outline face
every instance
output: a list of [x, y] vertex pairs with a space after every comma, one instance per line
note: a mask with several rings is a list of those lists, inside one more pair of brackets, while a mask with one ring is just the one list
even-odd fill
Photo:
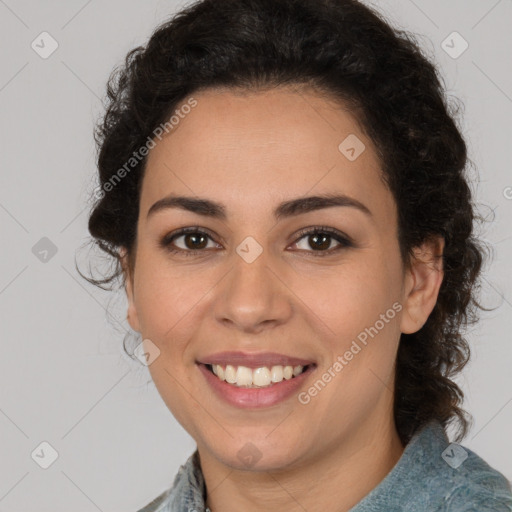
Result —
[[[340, 105], [305, 90], [301, 94], [285, 88], [264, 92], [243, 94], [212, 89], [193, 95], [197, 103], [176, 127], [150, 150], [142, 186], [134, 271], [127, 276], [128, 318], [132, 327], [141, 333], [150, 354], [157, 347], [160, 353], [149, 366], [154, 383], [170, 411], [197, 442], [200, 453], [232, 468], [274, 469], [298, 467], [346, 445], [355, 432], [370, 432], [392, 417], [394, 366], [400, 333], [418, 330], [434, 306], [440, 279], [432, 280], [430, 274], [403, 269], [397, 237], [397, 207], [384, 182], [373, 142], [362, 132], [355, 118]], [[326, 202], [325, 197], [340, 196], [337, 201]], [[286, 365], [297, 373], [290, 378]], [[243, 387], [252, 377], [253, 387]], [[191, 201], [175, 200], [183, 195]]]

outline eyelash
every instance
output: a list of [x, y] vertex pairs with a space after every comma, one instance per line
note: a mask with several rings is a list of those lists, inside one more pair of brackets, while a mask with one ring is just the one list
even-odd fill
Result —
[[[318, 226], [313, 228], [306, 228], [300, 231], [297, 235], [298, 237], [294, 243], [309, 235], [320, 234], [325, 234], [341, 244], [334, 249], [315, 251], [304, 251], [313, 253], [313, 257], [325, 257], [337, 252], [342, 249], [356, 247], [351, 239], [340, 232], [332, 228], [322, 226]], [[192, 256], [206, 252], [206, 249], [196, 250], [187, 250], [178, 248], [174, 248], [170, 245], [173, 241], [181, 236], [192, 233], [206, 236], [215, 242], [210, 234], [206, 231], [198, 227], [188, 227], [169, 234], [163, 237], [159, 245], [166, 250], [175, 254], [179, 253], [185, 256]], [[303, 253], [303, 250], [298, 251]]]

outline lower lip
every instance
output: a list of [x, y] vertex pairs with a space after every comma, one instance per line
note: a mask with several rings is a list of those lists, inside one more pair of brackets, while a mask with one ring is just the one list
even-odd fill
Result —
[[221, 380], [208, 369], [205, 364], [198, 363], [198, 367], [213, 390], [220, 398], [231, 405], [240, 408], [252, 408], [269, 407], [284, 401], [294, 395], [304, 383], [314, 369], [313, 365], [309, 366], [303, 373], [296, 377], [273, 384], [267, 387], [257, 388], [248, 388], [238, 387]]

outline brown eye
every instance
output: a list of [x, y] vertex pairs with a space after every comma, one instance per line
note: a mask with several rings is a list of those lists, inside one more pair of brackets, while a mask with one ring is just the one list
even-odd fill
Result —
[[[293, 245], [298, 245], [302, 239], [305, 239], [305, 247], [301, 248], [299, 252], [303, 252], [311, 254], [315, 256], [328, 256], [341, 250], [356, 246], [351, 239], [335, 229], [326, 227], [316, 227], [303, 230], [297, 240]], [[210, 234], [203, 230], [195, 227], [188, 227], [167, 235], [160, 242], [160, 246], [170, 252], [175, 254], [188, 256], [208, 253], [207, 248], [213, 248], [217, 245]], [[330, 248], [333, 240], [338, 243], [338, 247]], [[207, 247], [210, 240], [214, 246]]]
[[[300, 249], [310, 253], [311, 253], [315, 256], [325, 256], [335, 253], [344, 248], [355, 247], [355, 245], [349, 238], [338, 231], [327, 227], [323, 228], [317, 227], [313, 229], [304, 230], [299, 234], [300, 238], [294, 243], [297, 247], [301, 240], [305, 238], [305, 247]], [[338, 247], [330, 248], [333, 240], [338, 242]]]
[[195, 234], [193, 233], [182, 235], [184, 240], [184, 244], [187, 248], [192, 250], [201, 249], [205, 248], [207, 244], [207, 237], [202, 234], [198, 233]]
[[193, 255], [202, 252], [206, 253], [205, 249], [208, 249], [208, 242], [213, 240], [209, 234], [197, 228], [185, 228], [165, 236], [160, 242], [160, 246], [173, 253], [178, 253], [186, 255]]
[[332, 240], [332, 236], [323, 234], [308, 235], [308, 243], [312, 248], [321, 250], [329, 248]]

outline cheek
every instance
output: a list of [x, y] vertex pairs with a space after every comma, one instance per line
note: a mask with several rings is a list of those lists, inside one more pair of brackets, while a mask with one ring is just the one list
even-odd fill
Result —
[[212, 302], [215, 296], [216, 288], [224, 273], [206, 266], [201, 270], [192, 264], [188, 267], [181, 265], [170, 266], [168, 262], [154, 256], [153, 261], [140, 259], [139, 273], [135, 275], [138, 285], [135, 302], [143, 337], [152, 340], [160, 350], [161, 357], [150, 366], [153, 379], [161, 392], [168, 396], [163, 398], [174, 411], [173, 401], [179, 400], [183, 391], [178, 382], [173, 381], [169, 374], [176, 375], [178, 381], [182, 383], [189, 379], [194, 363], [194, 340], [200, 339], [198, 333], [205, 322], [211, 321]]
[[[333, 384], [326, 393], [324, 404], [337, 404], [334, 410], [348, 410], [364, 412], [371, 408], [386, 389], [392, 389], [392, 377], [397, 347], [400, 336], [399, 322], [401, 306], [399, 300], [400, 280], [399, 265], [390, 266], [390, 260], [382, 256], [372, 258], [362, 258], [350, 265], [340, 266], [326, 278], [316, 280], [317, 286], [303, 287], [300, 293], [308, 297], [303, 301], [312, 305], [319, 329], [326, 333], [322, 340], [329, 355], [323, 370], [331, 373], [324, 378], [332, 380]], [[317, 407], [324, 407], [318, 403]]]
[[326, 429], [335, 433], [339, 420], [354, 421], [358, 418], [367, 417], [381, 400], [391, 399], [393, 387], [392, 380], [398, 342], [400, 337], [399, 322], [401, 306], [399, 302], [399, 282], [384, 270], [384, 266], [376, 260], [367, 265], [360, 261], [358, 265], [348, 266], [344, 269], [340, 268], [327, 279], [318, 280], [319, 287], [304, 289], [300, 293], [309, 294], [305, 302], [311, 305], [317, 319], [317, 327], [326, 333], [322, 338], [323, 348], [328, 354], [318, 379], [328, 383], [324, 385], [317, 382], [305, 392], [311, 397], [316, 418], [331, 417], [335, 419], [330, 427], [318, 424], [317, 428]]
[[135, 303], [143, 334], [149, 337], [153, 336], [161, 340], [174, 332], [178, 332], [187, 321], [187, 317], [194, 315], [194, 310], [211, 287], [207, 278], [208, 273], [202, 273], [201, 279], [198, 279], [198, 273], [193, 271], [191, 266], [189, 271], [182, 266], [170, 266], [168, 262], [159, 255], [142, 251], [138, 256], [135, 277]]
[[[296, 279], [293, 287], [296, 293], [313, 312], [317, 326], [329, 341], [331, 351], [338, 353], [347, 349], [353, 339], [378, 322], [377, 329], [384, 332], [397, 331], [394, 327], [397, 322], [396, 310], [391, 307], [399, 298], [400, 283], [397, 272], [390, 269], [388, 265], [383, 265], [384, 257], [366, 258], [361, 257], [345, 264], [330, 268], [327, 272], [319, 273], [312, 277], [303, 272], [300, 279]], [[382, 325], [381, 315], [385, 315], [385, 329]]]

